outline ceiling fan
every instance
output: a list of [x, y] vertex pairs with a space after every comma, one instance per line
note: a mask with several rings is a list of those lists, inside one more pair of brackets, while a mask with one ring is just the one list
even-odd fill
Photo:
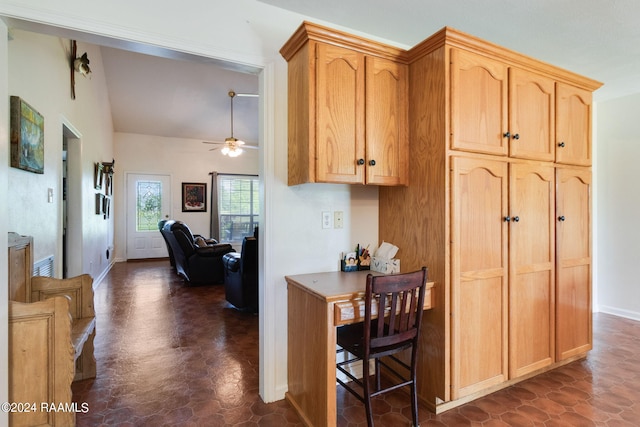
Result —
[[202, 141], [206, 144], [216, 144], [221, 146], [210, 149], [209, 151], [220, 149], [223, 155], [227, 155], [230, 157], [236, 157], [243, 153], [245, 148], [250, 149], [258, 149], [258, 146], [252, 145], [248, 145], [243, 141], [238, 139], [233, 136], [233, 98], [236, 96], [247, 96], [256, 97], [259, 95], [247, 94], [236, 94], [233, 90], [228, 92], [230, 98], [231, 124], [231, 137], [226, 138], [224, 142], [218, 142]]

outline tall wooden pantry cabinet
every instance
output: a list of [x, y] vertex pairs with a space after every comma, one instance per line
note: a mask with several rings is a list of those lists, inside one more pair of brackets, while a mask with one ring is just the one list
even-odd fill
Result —
[[445, 28], [407, 52], [409, 67], [409, 185], [405, 188], [379, 188], [379, 238], [399, 245], [404, 272], [428, 266], [430, 277], [436, 284], [434, 308], [425, 314], [425, 328], [420, 347], [419, 396], [438, 413], [467, 399], [491, 392], [528, 376], [584, 356], [591, 346], [591, 93], [602, 84], [449, 28]]

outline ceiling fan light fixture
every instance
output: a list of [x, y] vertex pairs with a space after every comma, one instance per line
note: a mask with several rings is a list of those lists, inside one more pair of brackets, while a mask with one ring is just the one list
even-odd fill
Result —
[[221, 149], [222, 154], [231, 157], [236, 157], [240, 155], [244, 151], [240, 148], [244, 143], [244, 142], [233, 137], [233, 131], [234, 128], [233, 123], [233, 99], [237, 94], [232, 90], [228, 92], [230, 99], [230, 106], [231, 128], [231, 136], [225, 139], [225, 146]]

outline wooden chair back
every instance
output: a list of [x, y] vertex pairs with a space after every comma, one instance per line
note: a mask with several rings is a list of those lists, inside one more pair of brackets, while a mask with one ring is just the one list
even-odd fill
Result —
[[[422, 314], [426, 289], [427, 269], [424, 268], [415, 272], [388, 276], [367, 276], [365, 300], [365, 310], [364, 335], [365, 359], [369, 354], [392, 353], [397, 352], [399, 347], [408, 347], [412, 344], [416, 345], [422, 321]], [[372, 312], [378, 313], [377, 320], [373, 318]]]

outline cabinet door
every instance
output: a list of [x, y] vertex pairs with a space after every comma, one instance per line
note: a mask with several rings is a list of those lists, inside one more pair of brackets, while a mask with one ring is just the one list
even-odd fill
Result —
[[511, 68], [509, 72], [509, 112], [510, 156], [519, 158], [549, 161], [553, 161], [555, 157], [554, 137], [555, 103], [554, 91], [556, 82], [548, 78], [530, 72], [515, 68]]
[[408, 120], [407, 65], [376, 57], [366, 57], [366, 157], [366, 183], [382, 185], [408, 185], [408, 141], [407, 136]]
[[457, 157], [452, 159], [452, 210], [451, 227], [452, 280], [451, 284], [452, 306], [451, 326], [452, 336], [452, 399], [456, 399], [505, 381], [507, 377], [507, 235], [508, 225], [503, 219], [507, 214], [507, 162]]
[[317, 48], [316, 99], [316, 177], [318, 182], [353, 183], [364, 183], [364, 167], [358, 164], [359, 158], [364, 160], [364, 54], [347, 49], [330, 45], [318, 44]]
[[556, 90], [556, 159], [557, 163], [588, 166], [592, 164], [591, 129], [591, 116], [592, 96], [591, 92], [563, 84], [558, 83]]
[[515, 378], [549, 365], [554, 362], [555, 326], [554, 298], [555, 230], [554, 167], [550, 165], [522, 164], [512, 164], [510, 170], [509, 193], [509, 210], [510, 214], [509, 235], [509, 368], [510, 378]]
[[504, 136], [508, 129], [507, 115], [508, 67], [503, 63], [478, 55], [456, 49], [451, 49], [451, 148], [476, 152], [507, 156], [509, 139]]
[[592, 348], [591, 276], [591, 171], [582, 169], [558, 168], [556, 174], [556, 257], [556, 348], [558, 361], [584, 353]]

